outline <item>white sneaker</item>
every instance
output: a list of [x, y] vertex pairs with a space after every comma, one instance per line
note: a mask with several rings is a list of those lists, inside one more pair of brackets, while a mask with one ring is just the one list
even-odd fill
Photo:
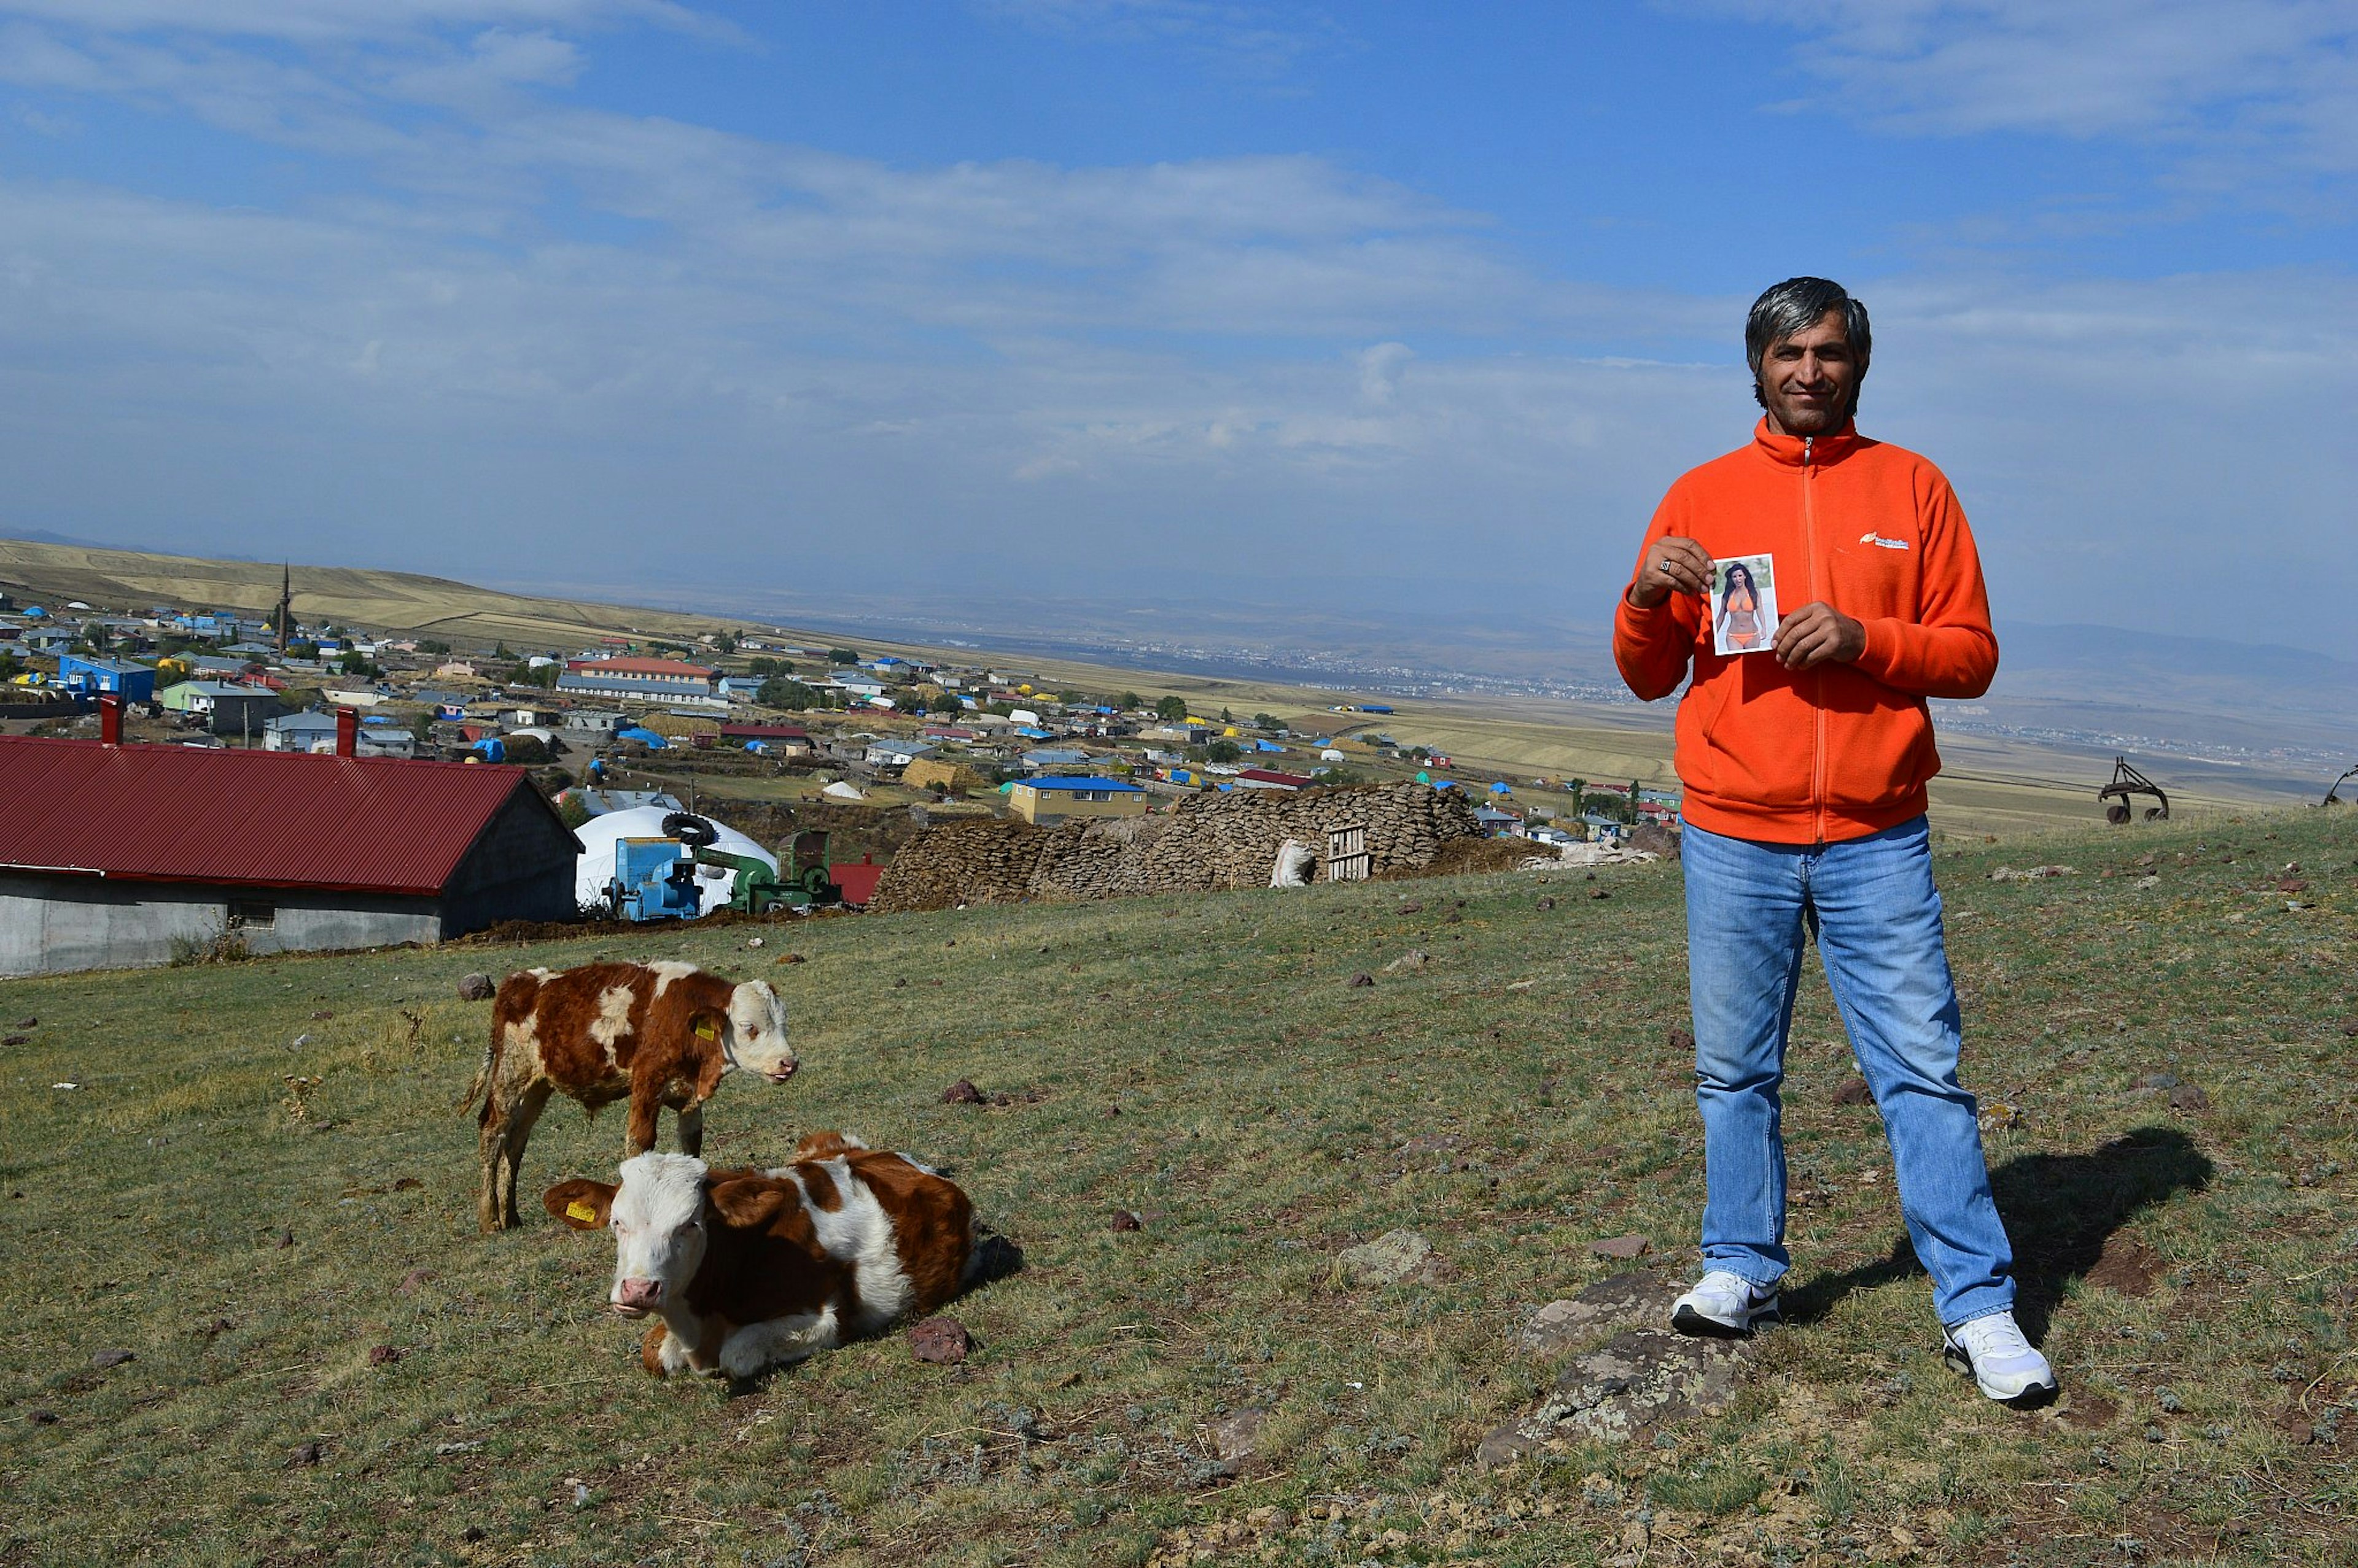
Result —
[[2009, 1311], [1977, 1318], [1944, 1331], [1944, 1359], [1960, 1370], [1969, 1372], [1987, 1399], [2011, 1404], [2039, 1404], [2054, 1396], [2059, 1387], [2050, 1363], [2039, 1350], [2028, 1344]]
[[1725, 1336], [1748, 1335], [1759, 1322], [1781, 1320], [1777, 1287], [1758, 1285], [1731, 1271], [1714, 1270], [1705, 1273], [1694, 1287], [1675, 1300], [1671, 1324], [1678, 1332], [1692, 1336]]

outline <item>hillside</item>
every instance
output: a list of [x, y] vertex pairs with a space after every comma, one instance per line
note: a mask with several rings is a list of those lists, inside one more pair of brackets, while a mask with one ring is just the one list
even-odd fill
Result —
[[[565, 600], [519, 596], [433, 577], [369, 568], [297, 565], [290, 568], [297, 612], [304, 617], [352, 622], [378, 631], [430, 634], [471, 642], [576, 642], [588, 633], [636, 630], [676, 635], [721, 630], [729, 623], [715, 619]], [[143, 608], [152, 604], [199, 605], [263, 613], [276, 604], [282, 586], [280, 564], [217, 560], [16, 540], [0, 540], [0, 587], [27, 601], [79, 600], [102, 608]]]
[[[1536, 1308], [1633, 1269], [1591, 1250], [1600, 1238], [1650, 1238], [1638, 1271], [1685, 1271], [1700, 1192], [1675, 866], [780, 924], [757, 953], [741, 927], [48, 979], [0, 985], [0, 1255], [12, 1306], [0, 1391], [0, 1562], [1170, 1563], [1184, 1561], [1563, 1563], [2315, 1563], [2350, 1561], [2358, 1431], [2350, 1031], [2358, 1030], [2358, 816], [2309, 811], [2050, 839], [2036, 853], [2074, 875], [1994, 882], [2018, 850], [1954, 846], [1938, 860], [1996, 1186], [2022, 1261], [2025, 1317], [2060, 1367], [2068, 1398], [2035, 1415], [1993, 1408], [1938, 1362], [1928, 1287], [1906, 1252], [1875, 1113], [1839, 1093], [1852, 1073], [1823, 980], [1804, 983], [1785, 1113], [1794, 1192], [1792, 1325], [1762, 1336], [1724, 1412], [1664, 1419], [1616, 1444], [1570, 1436], [1496, 1471], [1475, 1464], [1484, 1435], [1528, 1411], [1586, 1345], [1526, 1346]], [[633, 1329], [604, 1311], [611, 1245], [544, 1221], [489, 1240], [473, 1232], [474, 1125], [450, 1108], [476, 1066], [488, 1009], [454, 999], [460, 974], [608, 956], [684, 957], [783, 986], [805, 1067], [786, 1087], [726, 1084], [708, 1120], [719, 1160], [776, 1160], [803, 1130], [838, 1125], [946, 1164], [1022, 1253], [1022, 1268], [953, 1303], [977, 1346], [963, 1367], [919, 1365], [900, 1335], [848, 1347], [736, 1395], [644, 1378]], [[540, 1123], [525, 1184], [611, 1170], [621, 1123], [558, 1109]], [[1354, 1282], [1339, 1254], [1398, 1228], [1421, 1233], [1438, 1260], [1400, 1284]], [[943, 1104], [960, 1076], [1008, 1104]]]
[[[1671, 786], [1670, 705], [1606, 704], [1486, 697], [1392, 699], [1395, 714], [1366, 725], [1325, 710], [1354, 694], [1271, 679], [1149, 672], [1065, 658], [1010, 654], [869, 637], [854, 639], [863, 651], [959, 662], [993, 658], [1033, 675], [1045, 688], [1179, 694], [1203, 713], [1271, 711], [1307, 728], [1373, 727], [1452, 753], [1465, 773], [1523, 782], [1539, 775]], [[518, 647], [570, 650], [600, 635], [692, 637], [748, 626], [747, 620], [508, 592], [395, 571], [295, 565], [291, 571], [297, 613], [384, 631], [430, 634], [465, 647], [505, 642]], [[1951, 770], [1933, 788], [1933, 822], [1949, 833], [2010, 837], [2072, 829], [2100, 816], [2093, 792], [2111, 773], [2111, 752], [2082, 746], [2043, 746], [1951, 730], [1941, 741]], [[0, 539], [0, 588], [29, 601], [80, 600], [102, 608], [141, 609], [156, 604], [205, 604], [261, 613], [276, 601], [281, 576], [276, 565], [152, 555], [74, 545]], [[2296, 784], [2272, 773], [2174, 760], [2167, 769], [2155, 765], [2182, 813], [2314, 798], [2304, 777]], [[838, 645], [847, 635], [786, 624], [778, 629], [812, 646]]]

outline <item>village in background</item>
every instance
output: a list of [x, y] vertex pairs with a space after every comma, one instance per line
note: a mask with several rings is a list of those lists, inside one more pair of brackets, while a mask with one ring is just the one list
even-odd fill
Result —
[[[71, 806], [92, 841], [68, 845], [69, 826], [20, 815], [0, 903], [0, 973], [22, 974], [257, 952], [442, 939], [503, 924], [680, 918], [868, 907], [894, 859], [928, 826], [972, 818], [1049, 828], [1143, 818], [1204, 797], [1416, 784], [1465, 795], [1422, 859], [1451, 838], [1509, 839], [1534, 859], [1657, 852], [1675, 833], [1678, 794], [1641, 781], [1475, 772], [1397, 722], [1393, 706], [1362, 699], [1241, 708], [1195, 696], [1074, 679], [1018, 663], [883, 652], [772, 625], [589, 631], [570, 641], [403, 633], [306, 610], [300, 573], [282, 568], [277, 602], [261, 614], [198, 602], [34, 601], [21, 585], [0, 593], [0, 734], [102, 742], [70, 749], [0, 744], [12, 796]], [[1347, 881], [1397, 857], [1348, 853], [1314, 832], [1303, 876]], [[290, 773], [288, 761], [325, 756], [353, 764]], [[1652, 849], [1619, 849], [1639, 829]]]

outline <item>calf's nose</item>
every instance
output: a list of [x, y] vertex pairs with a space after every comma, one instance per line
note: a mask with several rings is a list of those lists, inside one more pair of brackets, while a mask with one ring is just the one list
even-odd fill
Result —
[[654, 1309], [659, 1304], [661, 1281], [627, 1279], [618, 1282], [613, 1303], [624, 1309], [645, 1311]]

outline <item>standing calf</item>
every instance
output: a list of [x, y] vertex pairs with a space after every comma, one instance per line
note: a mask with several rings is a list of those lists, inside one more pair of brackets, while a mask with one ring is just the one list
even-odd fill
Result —
[[563, 1092], [590, 1111], [628, 1096], [624, 1155], [636, 1155], [654, 1147], [659, 1106], [677, 1112], [679, 1147], [691, 1156], [701, 1152], [702, 1106], [732, 1066], [783, 1083], [797, 1069], [783, 1004], [767, 982], [733, 983], [679, 962], [596, 964], [561, 972], [537, 968], [511, 975], [498, 989], [484, 1062], [460, 1108], [484, 1096], [479, 1119], [482, 1179], [478, 1222], [486, 1232], [518, 1224], [514, 1181], [532, 1128], [553, 1093]]
[[658, 1378], [684, 1368], [740, 1379], [829, 1349], [848, 1336], [873, 1333], [906, 1313], [927, 1314], [946, 1303], [972, 1274], [977, 1261], [970, 1202], [957, 1185], [899, 1154], [869, 1150], [857, 1140], [825, 1131], [806, 1139], [788, 1167], [712, 1172], [698, 1159], [654, 1152], [623, 1162], [620, 1185], [577, 1178], [546, 1189], [543, 1201], [551, 1214], [577, 1229], [611, 1228], [618, 1259], [609, 1303], [626, 1318], [655, 1317], [642, 1345], [642, 1365]]

